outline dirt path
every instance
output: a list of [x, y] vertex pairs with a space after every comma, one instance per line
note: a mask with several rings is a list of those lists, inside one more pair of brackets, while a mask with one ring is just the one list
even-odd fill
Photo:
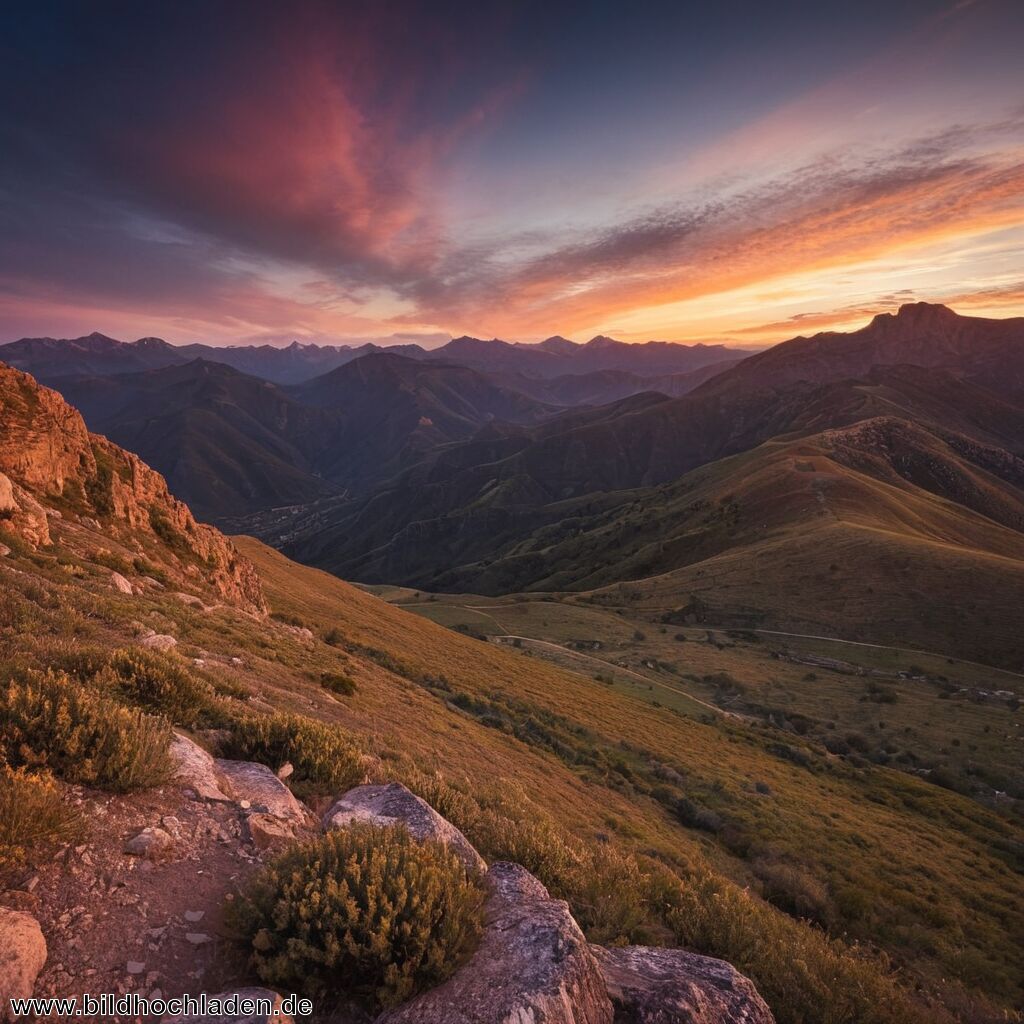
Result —
[[[25, 865], [6, 876], [0, 889], [0, 904], [30, 912], [38, 919], [47, 942], [48, 958], [36, 985], [36, 996], [137, 992], [157, 998], [220, 991], [235, 985], [256, 983], [238, 946], [231, 939], [223, 918], [225, 904], [260, 865], [260, 854], [244, 839], [237, 806], [203, 804], [171, 788], [117, 798], [98, 792], [72, 789], [71, 802], [80, 807], [84, 824], [82, 837], [64, 849], [36, 851]], [[125, 843], [147, 827], [160, 827], [175, 839], [167, 855], [153, 861], [124, 853]]]
[[509, 634], [493, 637], [495, 641], [508, 640], [516, 640], [555, 650], [574, 658], [587, 661], [633, 677], [648, 685], [657, 686], [685, 697], [695, 703], [721, 716], [743, 720], [745, 716], [723, 709], [703, 700], [684, 690], [618, 664], [577, 651], [559, 644], [534, 638]]

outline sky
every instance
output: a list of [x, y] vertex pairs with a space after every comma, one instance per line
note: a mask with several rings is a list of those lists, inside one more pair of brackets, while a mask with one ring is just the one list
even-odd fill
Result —
[[1017, 0], [862, 0], [858, 2], [605, 3], [304, 0], [61, 4], [5, 4], [0, 17], [0, 342], [27, 336], [75, 337], [95, 330], [124, 339], [155, 335], [179, 343], [423, 341], [428, 346], [461, 334], [531, 342], [552, 335], [761, 345], [822, 330], [850, 329], [909, 300], [941, 301], [975, 316], [1024, 316], [1024, 4]]

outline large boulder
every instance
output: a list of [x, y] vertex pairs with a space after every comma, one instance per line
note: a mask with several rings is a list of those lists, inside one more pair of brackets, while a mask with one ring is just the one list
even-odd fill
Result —
[[222, 1007], [241, 1007], [246, 1005], [243, 1001], [249, 1001], [249, 1005], [259, 1006], [261, 1003], [270, 1005], [270, 1012], [248, 1012], [166, 1015], [162, 1019], [162, 1024], [234, 1024], [293, 1024], [293, 1017], [280, 1012], [282, 1001], [281, 995], [268, 989], [251, 987], [206, 996], [207, 1002], [217, 1000]]
[[471, 870], [486, 871], [486, 865], [482, 858], [462, 832], [440, 815], [426, 802], [398, 782], [381, 785], [362, 785], [347, 792], [335, 802], [322, 819], [325, 830], [346, 828], [354, 822], [367, 822], [384, 826], [403, 823], [414, 838], [420, 841], [433, 840], [447, 845]]
[[192, 790], [198, 800], [213, 802], [233, 802], [233, 798], [224, 791], [224, 782], [213, 757], [205, 750], [190, 739], [179, 733], [174, 733], [169, 752], [174, 765], [174, 776], [176, 781], [185, 788]]
[[286, 821], [298, 824], [306, 822], [306, 809], [268, 766], [259, 763], [217, 759], [215, 764], [222, 781], [222, 788], [245, 809], [264, 814]]
[[542, 884], [519, 865], [499, 862], [491, 867], [485, 879], [489, 891], [483, 935], [477, 951], [447, 982], [380, 1016], [376, 1024], [613, 1024], [613, 1008], [597, 963], [565, 902], [552, 899]]
[[727, 962], [677, 949], [630, 947], [610, 949], [594, 946], [593, 950], [615, 1009], [615, 1021], [619, 1024], [775, 1024], [773, 1015], [751, 982]]
[[0, 1020], [6, 1019], [10, 1013], [9, 999], [14, 998], [28, 998], [32, 996], [37, 977], [47, 959], [47, 945], [41, 929], [35, 918], [27, 913], [0, 907]]

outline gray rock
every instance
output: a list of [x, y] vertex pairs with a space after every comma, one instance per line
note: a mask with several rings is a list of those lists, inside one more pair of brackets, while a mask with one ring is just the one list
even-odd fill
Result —
[[552, 900], [543, 885], [518, 864], [496, 863], [484, 878], [489, 890], [484, 931], [478, 951], [447, 982], [380, 1016], [376, 1024], [612, 1024], [614, 1011], [596, 960], [564, 901]]
[[225, 792], [223, 780], [213, 757], [205, 750], [187, 737], [179, 733], [174, 734], [169, 752], [174, 764], [175, 779], [178, 783], [194, 792], [199, 800], [214, 802], [233, 802], [233, 798]]
[[169, 650], [177, 646], [177, 640], [172, 636], [164, 634], [154, 634], [147, 637], [141, 641], [142, 646], [153, 649], [162, 650]]
[[35, 918], [27, 913], [0, 907], [0, 1019], [7, 1019], [10, 1009], [8, 999], [13, 998], [27, 998], [32, 996], [36, 980], [47, 958], [47, 945], [41, 929]]
[[121, 593], [128, 595], [132, 595], [134, 591], [130, 582], [121, 574], [115, 571], [111, 573], [111, 583], [115, 589]]
[[173, 850], [175, 843], [173, 837], [164, 829], [157, 827], [148, 827], [125, 843], [124, 852], [130, 855], [144, 858], [148, 860], [158, 860], [166, 856]]
[[246, 988], [207, 996], [207, 1000], [219, 1000], [222, 1004], [231, 999], [268, 1000], [271, 1007], [271, 1013], [226, 1013], [189, 1016], [181, 1015], [167, 1015], [162, 1018], [162, 1024], [184, 1024], [188, 1022], [195, 1024], [293, 1024], [293, 1018], [285, 1014], [275, 1015], [273, 1009], [281, 1006], [282, 998], [278, 993], [262, 988]]
[[248, 807], [257, 813], [268, 814], [279, 819], [297, 824], [305, 822], [307, 813], [304, 807], [269, 767], [258, 763], [218, 759], [214, 763], [223, 780], [223, 788], [233, 799], [241, 804], [248, 801]]
[[355, 822], [367, 822], [384, 826], [404, 823], [413, 837], [420, 841], [434, 840], [449, 846], [471, 870], [486, 871], [486, 863], [461, 831], [436, 812], [430, 805], [398, 782], [384, 785], [363, 785], [350, 790], [337, 800], [323, 818], [324, 830], [345, 828]]
[[634, 947], [610, 949], [594, 946], [593, 950], [616, 1011], [615, 1020], [632, 1024], [775, 1024], [773, 1015], [751, 981], [726, 962], [677, 949]]

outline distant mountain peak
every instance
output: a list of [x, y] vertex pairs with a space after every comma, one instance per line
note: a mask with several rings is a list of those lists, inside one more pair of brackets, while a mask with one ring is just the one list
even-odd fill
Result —
[[902, 304], [896, 313], [879, 313], [871, 320], [871, 325], [894, 322], [916, 329], [922, 329], [942, 325], [948, 325], [957, 322], [963, 318], [953, 310], [943, 304], [931, 303], [921, 301]]
[[580, 346], [573, 342], [561, 336], [556, 335], [546, 338], [534, 347], [544, 351], [560, 354], [570, 354], [576, 351]]

